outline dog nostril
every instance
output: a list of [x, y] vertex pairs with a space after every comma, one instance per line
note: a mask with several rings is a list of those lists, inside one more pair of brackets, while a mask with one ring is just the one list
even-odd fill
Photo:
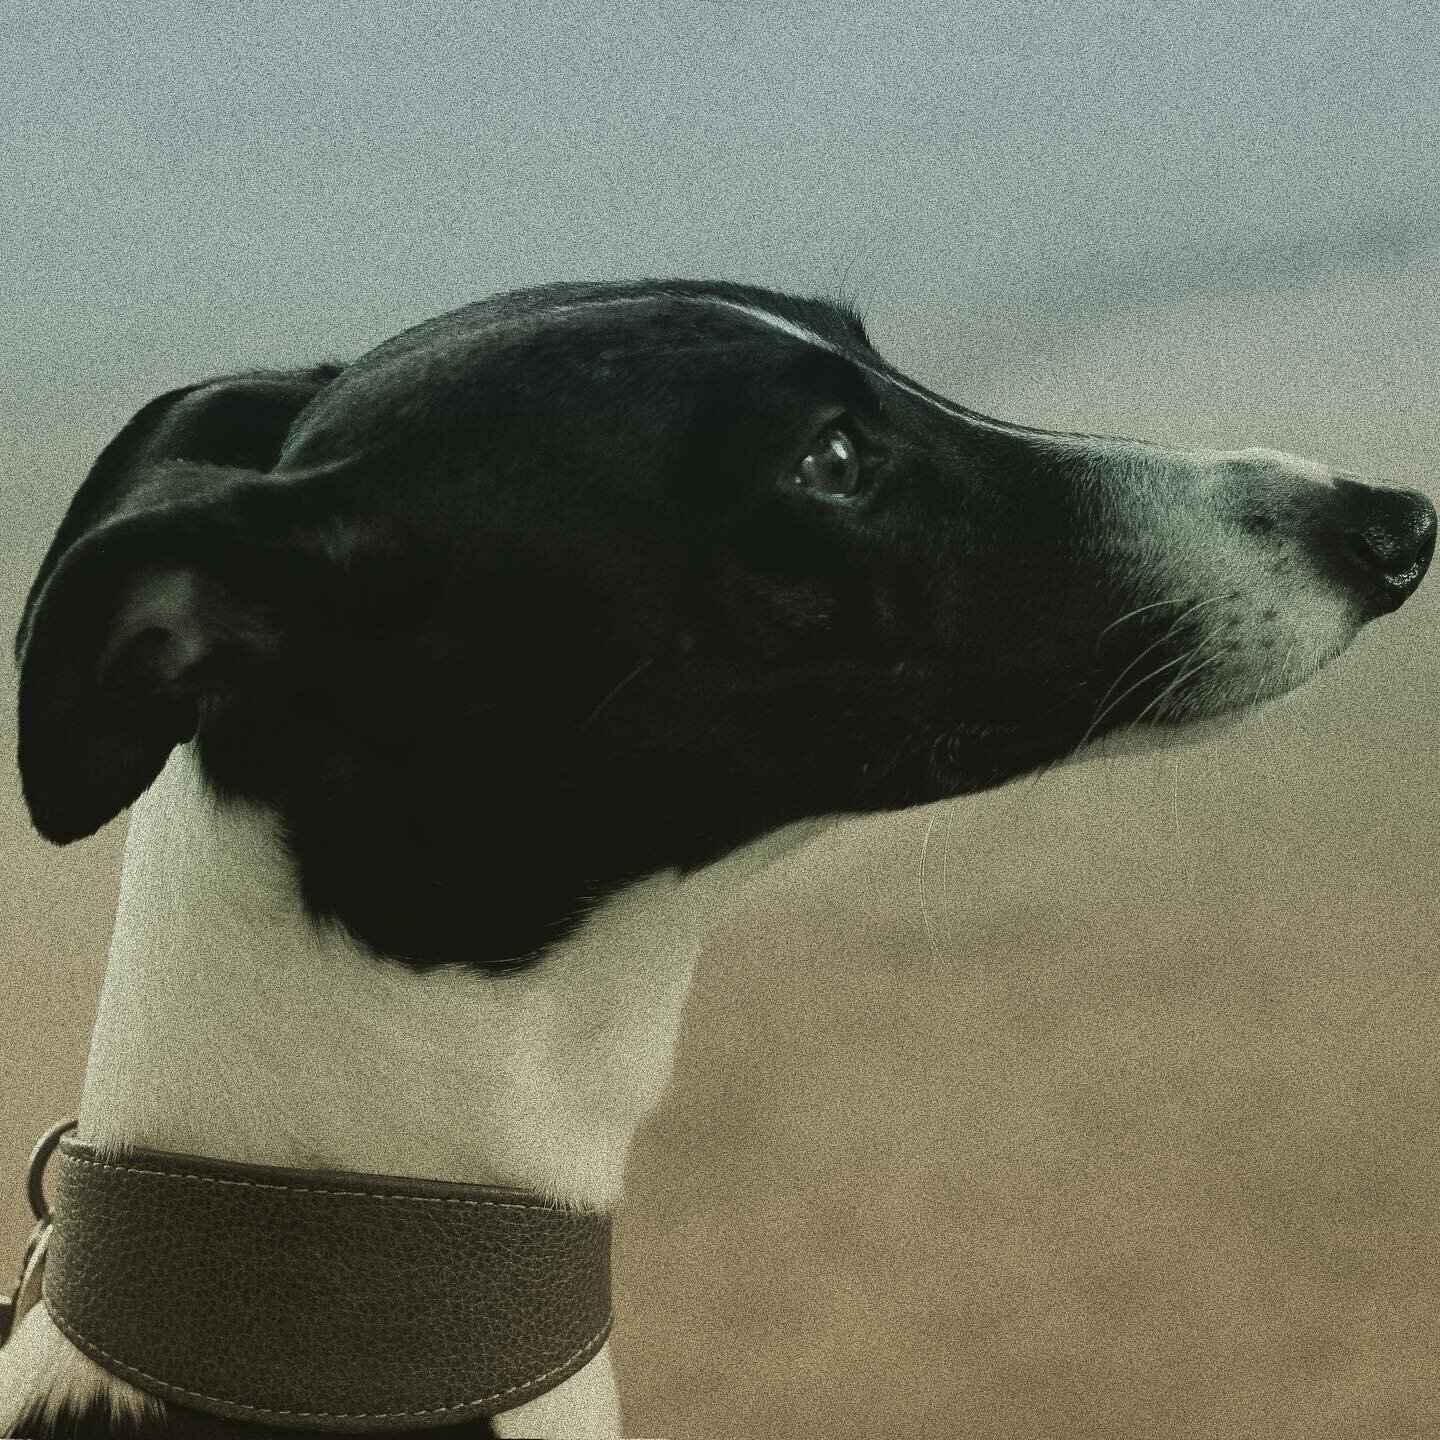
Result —
[[1389, 539], [1372, 527], [1370, 531], [1363, 533], [1349, 532], [1345, 538], [1350, 553], [1368, 569], [1379, 571], [1383, 575], [1406, 568], [1404, 564], [1396, 561], [1397, 547]]
[[1417, 562], [1433, 553], [1435, 538], [1433, 523], [1427, 532], [1419, 535], [1399, 533], [1388, 530], [1378, 525], [1372, 525], [1359, 532], [1352, 532], [1346, 537], [1353, 552], [1365, 563], [1378, 570], [1389, 579], [1413, 568]]
[[1383, 582], [1382, 607], [1393, 610], [1418, 587], [1433, 556], [1436, 543], [1436, 512], [1429, 499], [1418, 491], [1366, 485], [1341, 478], [1335, 485], [1353, 507], [1343, 530], [1343, 546], [1368, 575]]

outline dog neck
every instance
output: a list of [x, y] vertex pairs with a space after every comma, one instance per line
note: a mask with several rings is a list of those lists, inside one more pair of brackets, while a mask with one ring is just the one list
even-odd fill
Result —
[[706, 930], [740, 882], [813, 833], [813, 821], [771, 835], [682, 880], [674, 870], [647, 876], [598, 904], [576, 933], [525, 971], [497, 975], [456, 965], [419, 973], [368, 952], [338, 930], [319, 930], [304, 914], [274, 815], [255, 806], [214, 800], [202, 783], [192, 745], [179, 747], [130, 816], [115, 929], [84, 1086], [79, 1133], [109, 1152], [131, 1143], [240, 1161], [521, 1186], [556, 1202], [612, 1210], [621, 1199], [626, 1158], [638, 1124], [657, 1105], [671, 1072], [684, 1003]]
[[[599, 903], [573, 936], [526, 971], [498, 975], [454, 965], [420, 973], [372, 954], [339, 931], [318, 929], [305, 917], [275, 815], [257, 806], [215, 800], [202, 783], [193, 746], [179, 747], [130, 815], [114, 935], [84, 1085], [78, 1133], [110, 1154], [137, 1145], [240, 1161], [518, 1186], [558, 1202], [612, 1211], [622, 1198], [626, 1158], [639, 1123], [657, 1105], [671, 1073], [686, 995], [706, 931], [743, 881], [835, 821], [807, 821], [779, 830], [684, 878], [673, 870], [645, 877]], [[498, 1435], [618, 1435], [619, 1413], [608, 1344], [580, 1373], [494, 1421]], [[31, 1344], [54, 1347], [52, 1405], [63, 1391], [99, 1386], [140, 1415], [147, 1401], [70, 1350], [51, 1327], [32, 1331]]]

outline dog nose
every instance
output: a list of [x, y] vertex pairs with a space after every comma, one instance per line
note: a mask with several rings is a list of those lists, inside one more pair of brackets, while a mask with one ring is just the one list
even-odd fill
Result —
[[1369, 582], [1371, 595], [1381, 614], [1397, 609], [1419, 586], [1435, 550], [1437, 524], [1435, 507], [1425, 495], [1413, 489], [1372, 485], [1338, 476], [1333, 483], [1341, 502], [1337, 516], [1342, 554]]

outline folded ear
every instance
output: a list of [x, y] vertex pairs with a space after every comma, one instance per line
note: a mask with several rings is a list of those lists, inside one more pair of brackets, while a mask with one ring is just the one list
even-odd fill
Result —
[[18, 632], [18, 760], [23, 792], [37, 831], [58, 845], [86, 837], [134, 802], [160, 771], [173, 747], [193, 737], [206, 706], [280, 658], [295, 617], [329, 563], [306, 516], [302, 483], [258, 473], [276, 460], [291, 421], [335, 371], [296, 376], [250, 376], [171, 393], [143, 409], [101, 456], [71, 505], [34, 582]]
[[70, 504], [31, 586], [16, 643], [17, 658], [37, 596], [62, 555], [82, 536], [116, 511], [156, 464], [181, 459], [265, 472], [276, 464], [291, 426], [310, 400], [341, 371], [341, 366], [331, 364], [294, 372], [260, 372], [210, 380], [168, 392], [144, 405], [101, 452]]

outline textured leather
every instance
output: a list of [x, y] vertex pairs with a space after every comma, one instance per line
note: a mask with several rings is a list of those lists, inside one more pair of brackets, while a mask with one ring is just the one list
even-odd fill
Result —
[[53, 1225], [43, 1279], [44, 1302], [61, 1331], [102, 1366], [162, 1398], [218, 1416], [315, 1431], [405, 1431], [498, 1414], [554, 1387], [594, 1357], [611, 1329], [609, 1214], [556, 1207], [522, 1190], [395, 1177], [255, 1166], [136, 1148], [107, 1161], [86, 1141], [63, 1139], [54, 1166]]

